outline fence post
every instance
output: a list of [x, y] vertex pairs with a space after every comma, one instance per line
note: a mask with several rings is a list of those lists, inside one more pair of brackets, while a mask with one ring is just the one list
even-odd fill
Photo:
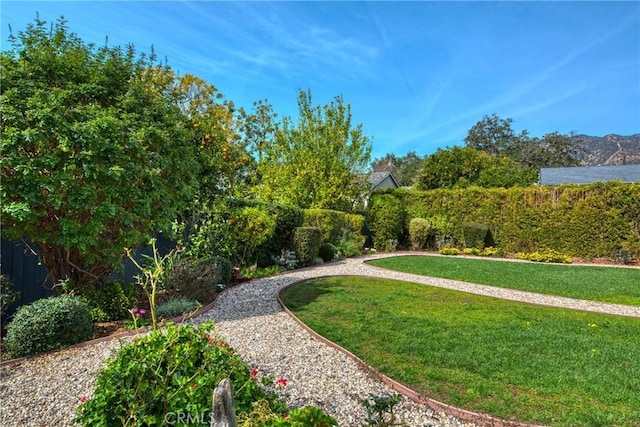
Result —
[[213, 415], [210, 422], [210, 427], [237, 427], [234, 400], [231, 382], [229, 378], [224, 378], [214, 390], [212, 402], [212, 411]]

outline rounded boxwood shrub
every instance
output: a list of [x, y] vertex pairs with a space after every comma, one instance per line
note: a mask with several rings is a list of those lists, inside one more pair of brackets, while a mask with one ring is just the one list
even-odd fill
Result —
[[61, 348], [93, 338], [93, 326], [89, 309], [82, 302], [79, 297], [67, 295], [61, 295], [38, 300], [31, 304], [20, 307], [16, 312], [13, 321], [7, 326], [7, 333], [4, 343], [7, 356], [13, 358], [33, 355]]
[[330, 243], [324, 243], [320, 246], [318, 255], [324, 262], [328, 262], [333, 260], [336, 256], [337, 250], [336, 246]]

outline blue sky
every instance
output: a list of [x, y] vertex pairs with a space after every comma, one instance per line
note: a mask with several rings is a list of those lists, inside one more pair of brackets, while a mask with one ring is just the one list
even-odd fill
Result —
[[111, 46], [133, 43], [139, 52], [149, 52], [151, 47], [179, 73], [192, 73], [215, 85], [229, 99], [249, 110], [255, 100], [267, 99], [279, 115], [297, 116], [296, 97], [298, 88], [311, 89], [315, 104], [324, 104], [340, 93], [352, 108], [353, 118], [373, 140], [373, 157], [380, 157], [390, 152], [401, 156], [412, 150], [423, 156], [441, 147], [462, 145], [468, 130], [486, 114], [514, 119], [513, 128], [537, 137], [554, 131], [602, 136], [611, 133], [626, 135], [640, 133], [640, 1], [619, 2], [298, 2], [128, 1], [52, 2], [4, 1], [0, 4], [2, 49], [7, 49], [8, 24], [17, 32], [34, 20], [36, 13], [49, 22], [64, 14], [70, 29], [87, 41], [103, 44], [107, 35]]

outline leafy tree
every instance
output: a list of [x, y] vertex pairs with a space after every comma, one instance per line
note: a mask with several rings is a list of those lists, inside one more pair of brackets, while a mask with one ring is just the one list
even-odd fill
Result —
[[241, 138], [241, 134], [243, 123], [242, 112], [236, 110], [233, 102], [224, 99], [223, 95], [212, 85], [193, 75], [187, 74], [176, 80], [174, 91], [179, 100], [179, 105], [187, 123], [191, 140], [198, 150], [198, 158], [201, 163], [202, 167], [199, 179], [202, 191], [199, 200], [207, 200], [221, 194], [228, 195], [237, 195], [245, 189], [247, 171], [253, 164], [253, 160], [247, 149], [247, 142]]
[[410, 186], [414, 184], [419, 173], [424, 159], [422, 157], [418, 156], [416, 152], [410, 151], [405, 156], [399, 157], [391, 153], [381, 158], [374, 159], [371, 167], [373, 172], [377, 172], [390, 171], [398, 181], [399, 186]]
[[427, 190], [439, 188], [463, 188], [473, 185], [484, 187], [496, 187], [527, 186], [537, 181], [537, 170], [517, 164], [509, 158], [491, 156], [484, 152], [467, 147], [460, 147], [454, 146], [453, 148], [441, 149], [426, 158], [416, 184], [418, 189]]
[[63, 17], [49, 29], [46, 23], [38, 18], [16, 37], [10, 36], [11, 49], [0, 56], [3, 78], [0, 99], [2, 118], [0, 163], [3, 231], [7, 237], [15, 239], [26, 237], [36, 244], [50, 278], [54, 284], [67, 280], [77, 287], [102, 282], [122, 259], [123, 249], [147, 240], [150, 234], [166, 228], [197, 188], [196, 175], [198, 168], [173, 88], [173, 74], [168, 67], [156, 64], [154, 56], [136, 55], [133, 46], [126, 48], [88, 45], [68, 29]]
[[489, 116], [485, 116], [470, 129], [464, 141], [467, 147], [486, 152], [491, 155], [505, 155], [509, 156], [514, 148], [520, 143], [528, 139], [528, 135], [526, 130], [517, 135], [511, 126], [514, 120], [510, 118], [502, 119], [495, 113]]
[[363, 134], [362, 125], [352, 126], [352, 118], [349, 104], [345, 105], [342, 96], [335, 97], [329, 105], [319, 106], [312, 106], [311, 92], [300, 90], [298, 97], [299, 118], [296, 124], [288, 116], [274, 126], [274, 139], [263, 145], [259, 153], [259, 160], [257, 171], [261, 181], [255, 190], [259, 198], [269, 202], [275, 202], [305, 208], [320, 208], [342, 210], [350, 210], [366, 188], [366, 183], [356, 179], [363, 172], [369, 161], [371, 148], [369, 138]]

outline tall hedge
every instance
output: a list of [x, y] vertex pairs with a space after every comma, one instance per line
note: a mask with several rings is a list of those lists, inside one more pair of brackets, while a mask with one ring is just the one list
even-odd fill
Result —
[[405, 209], [402, 199], [398, 198], [394, 193], [383, 193], [379, 194], [375, 194], [370, 200], [369, 206], [366, 213], [366, 220], [368, 227], [371, 232], [374, 245], [377, 249], [382, 249], [386, 247], [389, 240], [397, 239], [400, 240], [400, 236], [408, 227], [405, 223]]
[[[534, 251], [549, 248], [574, 256], [586, 258], [606, 257], [615, 258], [621, 249], [627, 248], [637, 260], [640, 256], [640, 250], [637, 243], [640, 239], [640, 183], [628, 184], [610, 182], [581, 185], [544, 186], [484, 189], [475, 187], [464, 189], [420, 191], [408, 190], [398, 190], [375, 192], [371, 198], [371, 207], [391, 205], [390, 199], [396, 199], [395, 206], [402, 206], [407, 215], [404, 220], [405, 228], [412, 218], [444, 215], [452, 222], [454, 238], [459, 242], [464, 242], [463, 223], [476, 222], [487, 225], [497, 246], [509, 253]], [[397, 219], [386, 215], [384, 229], [398, 232]], [[380, 214], [367, 216], [368, 225], [380, 228], [379, 224], [383, 218]]]
[[322, 241], [336, 245], [344, 238], [345, 234], [349, 234], [351, 238], [356, 240], [361, 246], [364, 245], [365, 237], [362, 233], [362, 231], [365, 220], [363, 215], [348, 213], [340, 211], [324, 209], [304, 209], [304, 217], [303, 226], [308, 227], [316, 227], [322, 229]]

